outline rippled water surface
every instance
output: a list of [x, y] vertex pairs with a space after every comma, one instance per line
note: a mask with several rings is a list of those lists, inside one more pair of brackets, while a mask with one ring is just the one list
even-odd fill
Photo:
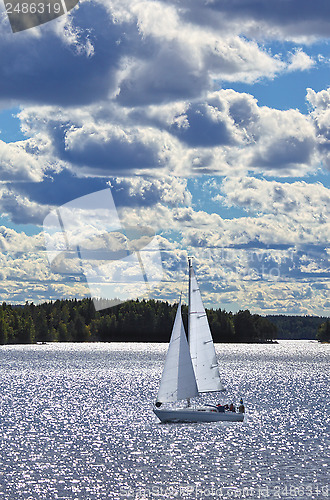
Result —
[[[0, 499], [93, 499], [230, 498], [328, 498], [329, 432], [329, 346], [307, 341], [282, 341], [277, 345], [217, 345], [217, 350], [222, 377], [228, 392], [219, 399], [226, 402], [236, 401], [243, 396], [247, 411], [245, 421], [239, 423], [160, 424], [151, 410], [156, 395], [167, 345], [145, 344], [58, 344], [27, 346], [0, 346], [1, 433], [0, 478]], [[208, 402], [216, 402], [216, 396], [212, 395]]]

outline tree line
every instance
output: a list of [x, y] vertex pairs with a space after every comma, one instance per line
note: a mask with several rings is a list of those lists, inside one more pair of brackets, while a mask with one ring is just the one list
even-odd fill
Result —
[[[134, 300], [115, 305], [107, 309], [96, 311], [92, 299], [87, 298], [80, 300], [58, 300], [37, 305], [28, 302], [23, 306], [15, 306], [4, 303], [0, 306], [0, 344], [26, 344], [38, 342], [149, 342], [168, 342], [170, 335], [176, 311], [176, 305], [172, 305], [167, 302], [152, 300]], [[256, 314], [251, 314], [248, 310], [240, 311], [234, 314], [220, 309], [206, 309], [213, 338], [216, 343], [227, 342], [246, 342], [250, 343], [271, 341], [276, 338], [277, 327], [264, 317]], [[183, 305], [182, 310], [184, 323], [187, 329], [188, 315], [188, 307]]]
[[277, 339], [290, 339], [288, 340], [306, 339], [315, 340], [318, 328], [328, 319], [324, 317], [312, 316], [297, 316], [275, 315], [270, 315], [265, 317], [277, 326]]
[[318, 330], [316, 335], [316, 339], [320, 342], [330, 342], [330, 321], [328, 318], [327, 320], [319, 325]]

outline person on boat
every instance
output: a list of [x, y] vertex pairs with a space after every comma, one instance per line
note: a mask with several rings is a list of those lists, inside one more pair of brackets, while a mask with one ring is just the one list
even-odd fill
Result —
[[223, 412], [225, 411], [225, 407], [223, 405], [217, 404], [216, 407], [218, 412]]
[[228, 411], [229, 411], [229, 406], [227, 403], [225, 406], [225, 410]]
[[240, 402], [239, 409], [239, 413], [245, 413], [245, 408], [243, 403], [243, 399], [241, 397]]
[[234, 412], [236, 412], [236, 409], [233, 403], [231, 403], [229, 409], [229, 411]]

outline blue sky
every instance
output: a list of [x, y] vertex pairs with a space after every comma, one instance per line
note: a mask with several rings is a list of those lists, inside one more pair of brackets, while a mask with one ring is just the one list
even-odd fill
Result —
[[[91, 296], [90, 280], [96, 267], [91, 266], [87, 274], [71, 255], [62, 266], [51, 265], [43, 227], [45, 218], [75, 200], [110, 187], [122, 227], [148, 227], [156, 236], [162, 259], [163, 278], [149, 293], [156, 298], [176, 301], [185, 280], [187, 254], [193, 256], [206, 305], [235, 311], [247, 308], [256, 313], [330, 315], [329, 279], [330, 135], [330, 44], [330, 4], [322, 0], [297, 2], [284, 0], [227, 1], [82, 0], [69, 14], [36, 28], [13, 34], [3, 9], [0, 21], [0, 209], [1, 300], [14, 303]], [[127, 296], [135, 297], [136, 291], [127, 284]], [[65, 241], [77, 241], [70, 228]], [[122, 291], [122, 284], [113, 293]], [[103, 279], [116, 280], [110, 275]]]

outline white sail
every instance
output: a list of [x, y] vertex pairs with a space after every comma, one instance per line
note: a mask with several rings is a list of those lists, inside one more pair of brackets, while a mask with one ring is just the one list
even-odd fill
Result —
[[196, 379], [199, 392], [203, 392], [224, 391], [225, 389], [221, 382], [215, 350], [209, 326], [208, 321], [195, 274], [191, 264], [191, 260], [189, 258], [189, 310], [188, 333], [190, 352], [191, 357]]
[[165, 363], [157, 398], [157, 402], [174, 402], [192, 397], [198, 396], [198, 391], [187, 340], [182, 319], [181, 310], [181, 300], [180, 302], [177, 311]]

